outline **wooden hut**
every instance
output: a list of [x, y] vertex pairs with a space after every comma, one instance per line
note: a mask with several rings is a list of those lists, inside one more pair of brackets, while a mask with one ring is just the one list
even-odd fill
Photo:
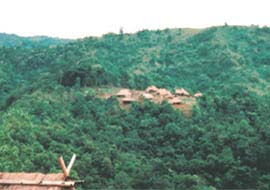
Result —
[[75, 187], [75, 183], [79, 181], [76, 181], [68, 180], [69, 174], [76, 157], [74, 154], [67, 168], [66, 167], [62, 157], [59, 158], [59, 162], [63, 173], [48, 174], [38, 173], [12, 173], [0, 172], [0, 190], [63, 190], [74, 189]]
[[133, 102], [137, 101], [133, 98], [129, 97], [125, 98], [123, 98], [122, 101], [124, 104], [128, 104], [132, 102]]
[[159, 89], [158, 92], [159, 95], [165, 97], [172, 97], [172, 95], [170, 91], [166, 89], [162, 88], [163, 89]]
[[157, 93], [159, 89], [155, 86], [153, 85], [151, 86], [149, 86], [145, 91], [148, 93]]
[[183, 88], [179, 89], [177, 89], [175, 90], [175, 94], [181, 96], [190, 96], [190, 94]]
[[174, 105], [181, 104], [183, 103], [181, 99], [177, 98], [172, 98], [174, 99], [171, 99], [168, 101], [169, 103]]
[[154, 97], [152, 94], [147, 93], [143, 93], [142, 96], [144, 99], [152, 100]]
[[195, 93], [194, 96], [195, 98], [199, 98], [199, 97], [203, 96], [203, 94], [199, 92]]
[[122, 98], [126, 97], [130, 97], [131, 95], [131, 93], [129, 89], [121, 89], [116, 95], [118, 96], [116, 97]]

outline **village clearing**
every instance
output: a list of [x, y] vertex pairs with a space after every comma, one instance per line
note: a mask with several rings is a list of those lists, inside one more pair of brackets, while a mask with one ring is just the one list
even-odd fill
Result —
[[[122, 108], [128, 109], [132, 102], [137, 102], [142, 103], [146, 100], [150, 101], [154, 103], [159, 104], [165, 101], [172, 105], [172, 107], [178, 110], [183, 112], [187, 116], [191, 116], [193, 106], [196, 105], [197, 99], [204, 95], [202, 93], [198, 92], [192, 95], [183, 88], [176, 89], [173, 93], [168, 90], [164, 88], [158, 88], [154, 86], [150, 86], [144, 90], [135, 90], [124, 88], [110, 87], [98, 88], [94, 89], [95, 96], [102, 99], [109, 99], [113, 97], [116, 97], [120, 104]], [[85, 93], [89, 93], [86, 89]]]

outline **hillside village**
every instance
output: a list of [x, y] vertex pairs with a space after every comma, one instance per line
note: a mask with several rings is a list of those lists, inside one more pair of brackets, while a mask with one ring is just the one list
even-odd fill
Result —
[[191, 95], [188, 91], [183, 88], [175, 89], [174, 93], [165, 88], [157, 88], [156, 86], [152, 85], [150, 86], [144, 90], [133, 90], [125, 88], [117, 89], [109, 93], [99, 91], [98, 96], [99, 97], [104, 99], [108, 99], [112, 97], [116, 97], [119, 102], [121, 107], [124, 108], [128, 108], [131, 103], [133, 102], [137, 102], [142, 103], [146, 100], [150, 101], [157, 104], [166, 101], [170, 104], [176, 109], [178, 109], [188, 116], [191, 114], [192, 107], [196, 104], [196, 99], [204, 95], [200, 92], [198, 92], [193, 95]]
[[[84, 180], [86, 183], [75, 183], [77, 189], [191, 189], [195, 190], [236, 189], [269, 189], [270, 169], [269, 159], [270, 151], [270, 53], [270, 27], [221, 26], [201, 29], [196, 34], [182, 29], [172, 29], [157, 31], [141, 31], [134, 34], [108, 34], [98, 38], [91, 37], [52, 48], [29, 46], [0, 48], [0, 143], [0, 177], [5, 186], [9, 185], [13, 189], [13, 183], [18, 183], [19, 189], [31, 189], [22, 187], [21, 180], [34, 180], [33, 185], [40, 185], [40, 179], [62, 171], [56, 161], [60, 154], [69, 157], [74, 153], [79, 156], [68, 180], [57, 178], [51, 182], [71, 183], [69, 180]], [[57, 189], [52, 183], [42, 188]], [[194, 94], [197, 90], [203, 92]], [[23, 176], [28, 173], [32, 176]]]

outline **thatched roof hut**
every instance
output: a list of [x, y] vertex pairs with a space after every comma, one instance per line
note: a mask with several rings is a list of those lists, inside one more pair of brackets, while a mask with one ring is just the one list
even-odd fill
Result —
[[159, 89], [155, 86], [153, 85], [151, 86], [149, 86], [145, 91], [148, 93], [157, 93]]
[[195, 97], [197, 98], [202, 96], [204, 95], [200, 92], [198, 92], [194, 94], [194, 98]]
[[147, 93], [143, 93], [142, 95], [144, 99], [153, 99], [155, 97], [151, 94]]
[[131, 93], [129, 89], [122, 89], [116, 94], [118, 98], [119, 97], [130, 97], [131, 95]]
[[175, 94], [181, 96], [190, 96], [190, 94], [183, 88], [179, 89], [177, 89], [175, 90]]
[[172, 95], [170, 91], [166, 89], [162, 88], [163, 89], [159, 89], [158, 92], [159, 95], [165, 97], [171, 97]]
[[128, 104], [132, 102], [133, 102], [137, 101], [133, 98], [129, 97], [125, 98], [123, 98], [122, 101], [124, 104]]
[[174, 98], [168, 101], [170, 104], [175, 104], [173, 105], [177, 104], [181, 104], [184, 102], [180, 99], [178, 98]]

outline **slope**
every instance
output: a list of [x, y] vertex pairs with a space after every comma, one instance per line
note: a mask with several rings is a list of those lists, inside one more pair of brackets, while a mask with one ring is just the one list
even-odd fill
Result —
[[[270, 165], [268, 161], [270, 150], [270, 117], [269, 113], [270, 105], [269, 87], [270, 81], [270, 29], [266, 27], [223, 26], [199, 30], [181, 29], [172, 29], [153, 31], [144, 30], [133, 34], [107, 34], [100, 38], [91, 37], [54, 47], [0, 47], [0, 142], [0, 171], [29, 171], [52, 172], [58, 170], [53, 161], [59, 154], [70, 155], [73, 151], [79, 156], [72, 175], [85, 180], [82, 189], [112, 188], [125, 189], [208, 189], [215, 187], [221, 189], [242, 189], [246, 188], [269, 189], [269, 180]], [[142, 105], [133, 103], [128, 111], [121, 108], [116, 99], [103, 100], [95, 97], [95, 89], [100, 88], [110, 89], [121, 87], [140, 90], [150, 85], [172, 90], [177, 87], [183, 87], [192, 93], [202, 91], [205, 95], [199, 100], [191, 118], [184, 117], [181, 112], [175, 111], [167, 102], [157, 105], [147, 101]]]

